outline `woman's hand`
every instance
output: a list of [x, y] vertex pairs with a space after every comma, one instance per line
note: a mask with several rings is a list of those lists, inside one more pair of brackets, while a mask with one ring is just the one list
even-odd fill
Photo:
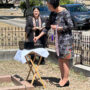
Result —
[[34, 37], [33, 41], [36, 43], [38, 39], [44, 35], [46, 33], [42, 32], [38, 35], [39, 36]]
[[37, 31], [37, 27], [33, 27], [34, 32], [36, 29]]
[[59, 30], [63, 30], [63, 27], [60, 27], [56, 25], [51, 25], [51, 27], [53, 30], [57, 30], [55, 29]]
[[33, 41], [36, 43], [39, 38], [38, 36], [36, 37], [34, 37]]
[[51, 25], [51, 27], [54, 31], [55, 29], [56, 31], [57, 25]]
[[37, 27], [33, 27], [33, 29], [34, 31], [39, 30], [41, 31], [43, 28]]
[[42, 27], [38, 29], [40, 30], [41, 31], [46, 27]]

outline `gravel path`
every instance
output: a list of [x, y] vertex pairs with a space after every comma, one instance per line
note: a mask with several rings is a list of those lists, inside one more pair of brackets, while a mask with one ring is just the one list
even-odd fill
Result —
[[[59, 81], [60, 73], [58, 66], [58, 65], [55, 64], [50, 62], [51, 61], [47, 60], [45, 65], [40, 65], [39, 69], [39, 73], [40, 73], [43, 79], [46, 86], [46, 89], [43, 90], [88, 90], [90, 89], [90, 77], [86, 77], [84, 76], [80, 73], [74, 73], [72, 69], [70, 72], [70, 79], [69, 77], [70, 81], [70, 85], [69, 87], [59, 88], [61, 87], [56, 87], [55, 83], [56, 85]], [[25, 79], [27, 75], [29, 69], [27, 64], [22, 64], [13, 60], [9, 60], [11, 61], [0, 61], [0, 75], [14, 75], [16, 74], [20, 76]], [[42, 90], [44, 89], [43, 88], [39, 82], [35, 81], [34, 86], [35, 86], [35, 90]], [[32, 77], [32, 74], [29, 78], [30, 81]]]

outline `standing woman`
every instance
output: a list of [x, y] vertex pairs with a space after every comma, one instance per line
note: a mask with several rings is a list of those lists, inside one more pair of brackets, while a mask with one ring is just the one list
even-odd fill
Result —
[[[25, 29], [26, 35], [26, 40], [30, 41], [28, 42], [33, 42], [34, 37], [39, 35], [40, 34], [42, 30], [44, 25], [42, 24], [45, 24], [45, 20], [44, 19], [40, 17], [40, 13], [39, 8], [35, 7], [34, 9], [33, 7], [33, 16], [32, 17], [30, 16], [27, 17], [26, 25]], [[37, 42], [43, 45], [44, 48], [45, 46], [46, 42], [45, 38], [46, 40], [45, 36], [46, 38], [45, 34], [43, 37], [39, 38]], [[41, 63], [41, 64], [45, 64], [45, 61], [43, 57]], [[33, 60], [33, 55], [32, 58]]]
[[61, 80], [59, 82], [58, 86], [62, 87], [67, 86], [69, 86], [69, 62], [71, 58], [71, 54], [73, 41], [72, 32], [73, 24], [71, 19], [70, 14], [67, 10], [59, 5], [59, 0], [48, 0], [47, 2], [48, 8], [52, 11], [48, 21], [46, 25], [45, 29], [43, 29], [43, 30], [40, 34], [39, 36], [35, 37], [34, 38], [34, 42], [35, 42], [41, 37], [45, 34], [46, 34], [49, 29], [52, 28], [56, 33], [56, 48], [58, 59], [59, 64], [61, 73]]

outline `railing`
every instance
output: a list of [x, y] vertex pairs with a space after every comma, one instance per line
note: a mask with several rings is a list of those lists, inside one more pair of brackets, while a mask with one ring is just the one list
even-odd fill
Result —
[[81, 56], [82, 54], [81, 60], [82, 64], [90, 66], [90, 36], [82, 36], [82, 49]]
[[[80, 64], [90, 66], [90, 36], [88, 36], [82, 35], [82, 32], [74, 31], [73, 30], [74, 42], [74, 56], [75, 64]], [[24, 28], [16, 27], [15, 28], [11, 27], [0, 27], [0, 48], [1, 50], [12, 49], [18, 49], [19, 45], [18, 46], [19, 42], [20, 41], [25, 40], [25, 32]], [[55, 34], [52, 30], [51, 32], [48, 32], [48, 48], [50, 48], [55, 50]]]
[[88, 35], [82, 35], [82, 32], [75, 31], [73, 32], [74, 38], [74, 54], [75, 60], [75, 64], [80, 64], [90, 66], [90, 35], [86, 36]]
[[[90, 66], [90, 35], [88, 36], [82, 35], [82, 32], [78, 31], [73, 31], [74, 43], [74, 58], [75, 62], [74, 60], [75, 64], [80, 64]], [[55, 35], [53, 31], [52, 31], [48, 33], [48, 47], [52, 49], [55, 49]]]
[[18, 42], [22, 40], [25, 40], [25, 32], [24, 28], [16, 27], [0, 27], [0, 49], [17, 49], [18, 47]]

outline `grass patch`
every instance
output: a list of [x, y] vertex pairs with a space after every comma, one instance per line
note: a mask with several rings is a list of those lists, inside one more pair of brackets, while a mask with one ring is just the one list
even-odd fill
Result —
[[16, 86], [13, 82], [0, 82], [0, 87], [11, 87]]

